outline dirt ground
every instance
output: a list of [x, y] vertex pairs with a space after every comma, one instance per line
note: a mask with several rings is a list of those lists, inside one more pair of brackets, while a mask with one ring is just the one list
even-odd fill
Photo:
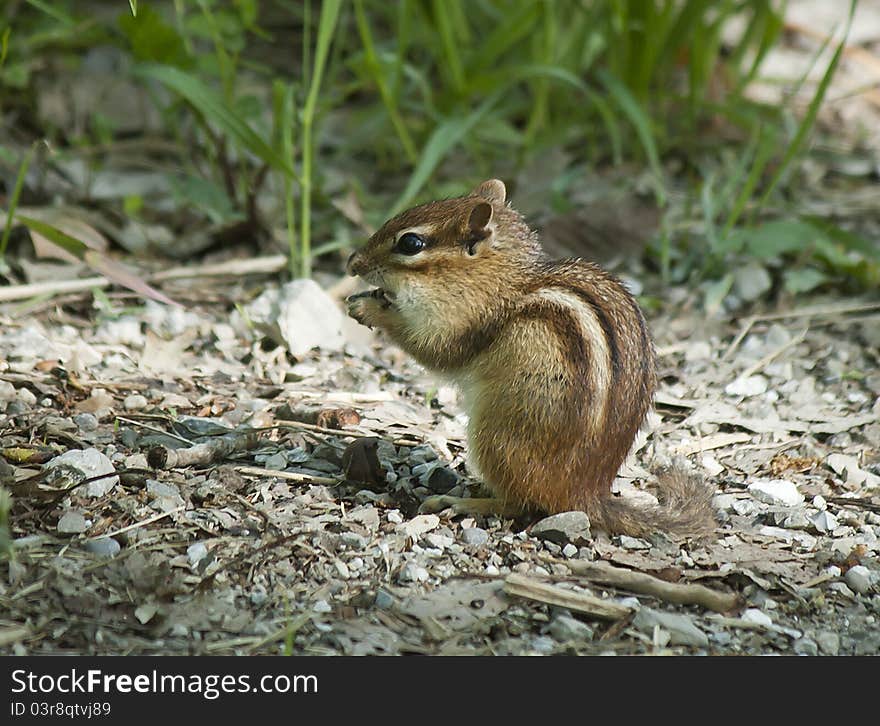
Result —
[[168, 290], [187, 310], [151, 303], [129, 307], [123, 294], [98, 311], [85, 294], [0, 316], [0, 472], [13, 501], [9, 518], [14, 548], [0, 568], [0, 646], [5, 653], [150, 654], [323, 654], [741, 653], [869, 654], [880, 650], [880, 372], [880, 305], [871, 301], [818, 299], [725, 324], [693, 314], [685, 290], [672, 290], [661, 313], [650, 316], [661, 358], [661, 387], [647, 431], [615, 485], [623, 496], [650, 496], [652, 462], [680, 455], [716, 489], [717, 539], [708, 543], [674, 543], [658, 535], [651, 542], [588, 532], [580, 520], [551, 524], [418, 513], [419, 502], [433, 493], [479, 493], [478, 484], [466, 474], [464, 422], [454, 389], [438, 383], [398, 351], [346, 324], [332, 350], [312, 349], [293, 361], [248, 318], [257, 303], [235, 309], [228, 301], [245, 292], [203, 279]]

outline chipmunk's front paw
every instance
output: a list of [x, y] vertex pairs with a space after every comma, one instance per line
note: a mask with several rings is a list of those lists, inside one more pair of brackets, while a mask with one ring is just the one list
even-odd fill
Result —
[[360, 323], [371, 328], [378, 325], [391, 304], [382, 289], [376, 289], [350, 296], [346, 300], [348, 315]]

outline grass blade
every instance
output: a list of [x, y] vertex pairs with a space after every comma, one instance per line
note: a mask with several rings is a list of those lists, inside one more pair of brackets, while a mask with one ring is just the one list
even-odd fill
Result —
[[283, 158], [259, 135], [253, 130], [245, 120], [225, 103], [220, 95], [192, 75], [173, 67], [156, 64], [143, 64], [132, 69], [135, 75], [157, 81], [178, 94], [194, 107], [206, 120], [215, 124], [243, 148], [249, 151], [274, 168], [297, 179], [297, 175], [289, 159]]
[[813, 127], [818, 112], [838, 65], [847, 41], [857, 3], [857, 0], [851, 0], [849, 12], [843, 37], [838, 45], [804, 117], [799, 126], [795, 135], [768, 186], [760, 200], [759, 206], [763, 206], [788, 168], [803, 146], [807, 136]]
[[654, 177], [654, 193], [658, 205], [663, 206], [666, 200], [665, 186], [663, 180], [663, 174], [655, 141], [651, 129], [650, 119], [626, 87], [619, 80], [603, 70], [598, 73], [599, 79], [619, 108], [634, 127], [643, 149], [646, 155]]
[[25, 154], [18, 172], [12, 194], [9, 200], [9, 205], [6, 223], [0, 244], [0, 262], [4, 258], [13, 225], [13, 220], [27, 172], [36, 150], [36, 144], [33, 144]]
[[415, 198], [439, 163], [469, 132], [498, 100], [502, 96], [499, 91], [489, 97], [476, 109], [465, 118], [457, 117], [445, 120], [437, 126], [426, 144], [421, 157], [404, 190], [393, 206], [389, 216], [393, 216], [399, 213]]

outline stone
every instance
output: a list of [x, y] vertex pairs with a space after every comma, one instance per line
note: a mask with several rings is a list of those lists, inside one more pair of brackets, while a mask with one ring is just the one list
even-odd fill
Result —
[[831, 631], [820, 631], [815, 636], [816, 642], [820, 651], [829, 656], [836, 656], [839, 654], [840, 642], [840, 638], [838, 634]]
[[574, 557], [578, 554], [579, 550], [574, 544], [568, 543], [562, 549], [562, 553], [565, 557], [570, 558]]
[[390, 609], [394, 604], [394, 597], [385, 590], [380, 588], [376, 593], [375, 604], [377, 608], [384, 610]]
[[470, 527], [461, 530], [461, 539], [464, 544], [477, 547], [484, 545], [489, 540], [489, 535], [487, 531], [478, 527]]
[[[407, 521], [400, 524], [397, 529], [413, 539], [417, 539], [426, 533], [438, 527], [440, 523], [439, 517], [434, 514], [423, 514], [418, 515]], [[389, 520], [391, 519], [389, 512]]]
[[411, 562], [407, 562], [399, 573], [398, 578], [401, 583], [414, 582], [426, 582], [429, 578], [429, 574], [426, 569]]
[[587, 624], [569, 615], [562, 613], [558, 613], [553, 618], [548, 628], [548, 633], [556, 640], [560, 642], [579, 641], [591, 641], [594, 637], [594, 630]]
[[530, 534], [536, 538], [550, 541], [560, 545], [570, 542], [575, 545], [588, 543], [591, 539], [591, 527], [589, 518], [586, 513], [579, 511], [571, 511], [552, 515], [537, 522], [530, 528]]
[[652, 547], [650, 543], [642, 539], [633, 537], [626, 535], [620, 535], [619, 540], [621, 546], [626, 549], [631, 550], [648, 550]]
[[827, 533], [832, 531], [838, 527], [838, 520], [834, 515], [826, 510], [821, 510], [810, 519], [811, 523], [816, 530], [821, 533]]
[[297, 279], [286, 284], [279, 290], [266, 290], [246, 307], [248, 317], [258, 330], [289, 350], [292, 355], [299, 357], [316, 347], [326, 351], [340, 351], [346, 342], [343, 333], [344, 316], [336, 301], [311, 279]]
[[641, 607], [633, 618], [633, 627], [648, 635], [653, 635], [654, 627], [659, 627], [669, 634], [669, 643], [673, 645], [686, 645], [698, 647], [708, 647], [708, 637], [695, 625], [690, 617], [680, 614], [654, 610], [650, 608]]
[[189, 546], [186, 552], [189, 563], [192, 567], [197, 566], [208, 554], [208, 547], [202, 542], [196, 542]]
[[113, 474], [91, 482], [84, 487], [79, 488], [82, 494], [91, 497], [101, 497], [110, 492], [118, 482], [114, 466], [108, 457], [97, 449], [90, 448], [83, 450], [70, 450], [53, 459], [45, 464], [45, 468], [69, 467], [75, 470], [81, 474], [82, 478], [89, 478], [106, 474]]
[[749, 492], [756, 500], [775, 506], [796, 506], [804, 502], [804, 498], [794, 483], [786, 480], [778, 479], [773, 480], [767, 479], [755, 479], [748, 487]]
[[367, 544], [366, 538], [355, 532], [346, 531], [340, 534], [340, 542], [351, 549], [358, 550], [363, 550]]
[[753, 375], [743, 378], [737, 378], [725, 387], [725, 394], [734, 397], [751, 397], [765, 393], [767, 390], [768, 383], [766, 377], [759, 375]]
[[85, 549], [96, 556], [104, 558], [111, 558], [118, 554], [121, 548], [119, 542], [112, 538], [108, 537], [102, 537], [94, 540], [90, 540], [85, 543]]
[[148, 401], [146, 397], [141, 394], [129, 394], [123, 401], [123, 406], [126, 411], [139, 411], [145, 409], [148, 405]]
[[742, 613], [741, 618], [743, 621], [761, 625], [769, 628], [773, 626], [773, 620], [764, 612], [757, 608], [748, 608]]
[[851, 590], [861, 595], [866, 595], [871, 591], [873, 584], [873, 579], [871, 571], [863, 565], [856, 565], [847, 570], [844, 576], [844, 580]]
[[799, 655], [812, 656], [818, 656], [818, 644], [813, 640], [807, 637], [803, 637], [796, 640], [793, 645], [794, 652]]
[[73, 416], [73, 421], [81, 432], [87, 433], [94, 432], [98, 427], [99, 423], [97, 418], [91, 413], [80, 413]]
[[444, 466], [436, 466], [429, 472], [424, 480], [428, 488], [433, 492], [439, 494], [446, 494], [456, 486], [458, 485], [460, 477], [456, 472]]
[[57, 526], [57, 531], [61, 534], [79, 534], [87, 530], [91, 525], [91, 521], [86, 519], [82, 513], [74, 510], [67, 510], [59, 520]]

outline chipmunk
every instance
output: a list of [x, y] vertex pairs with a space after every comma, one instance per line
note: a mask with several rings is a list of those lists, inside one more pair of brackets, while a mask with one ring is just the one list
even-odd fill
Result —
[[427, 203], [405, 211], [384, 224], [347, 262], [347, 271], [377, 288], [348, 298], [348, 314], [362, 324], [384, 330], [393, 341], [425, 367], [453, 380], [460, 387], [468, 416], [469, 460], [495, 498], [430, 497], [421, 511], [437, 511], [450, 506], [455, 512], [512, 515], [538, 510], [548, 513], [585, 510], [594, 525], [613, 534], [647, 536], [659, 530], [678, 536], [704, 536], [714, 529], [711, 493], [699, 478], [671, 468], [660, 476], [663, 505], [643, 508], [611, 494], [611, 484], [651, 406], [655, 387], [655, 351], [638, 303], [618, 279], [591, 262], [575, 259], [555, 261], [545, 257], [537, 235], [506, 201], [506, 187], [499, 179], [486, 180], [466, 196]]

